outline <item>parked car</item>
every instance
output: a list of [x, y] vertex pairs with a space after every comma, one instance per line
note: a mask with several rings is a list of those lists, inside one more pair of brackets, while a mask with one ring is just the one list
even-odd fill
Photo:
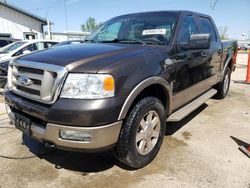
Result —
[[234, 64], [237, 51], [237, 41], [221, 42], [217, 29], [211, 17], [203, 14], [186, 11], [162, 11], [156, 12], [137, 13], [116, 17], [106, 22], [87, 38], [85, 44], [65, 46], [22, 56], [12, 61], [9, 68], [8, 91], [4, 94], [9, 116], [17, 127], [27, 135], [36, 139], [43, 143], [48, 147], [69, 150], [100, 151], [111, 149], [115, 152], [115, 156], [124, 164], [136, 169], [144, 167], [154, 159], [160, 149], [165, 134], [166, 122], [179, 121], [196, 109], [208, 99], [214, 96], [221, 99], [226, 97], [229, 90], [231, 74], [234, 69]]
[[52, 47], [55, 47], [62, 46], [72, 44], [78, 44], [86, 42], [83, 40], [67, 40], [69, 41], [64, 41], [60, 42], [57, 44]]
[[7, 37], [0, 37], [0, 48], [1, 48], [5, 46], [14, 42], [19, 41], [18, 39], [14, 39]]
[[16, 58], [24, 54], [28, 54], [35, 51], [42, 50], [49, 48], [58, 43], [54, 41], [44, 40], [31, 40], [29, 41], [20, 41], [12, 43], [0, 49], [0, 88], [4, 87], [6, 85], [7, 81], [7, 74], [9, 62], [11, 59]]
[[250, 49], [250, 44], [245, 44], [243, 45], [244, 49], [245, 50], [246, 50]]

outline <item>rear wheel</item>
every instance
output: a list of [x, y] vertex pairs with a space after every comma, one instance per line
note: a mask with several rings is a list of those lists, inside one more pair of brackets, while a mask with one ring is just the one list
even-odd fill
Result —
[[226, 97], [228, 93], [230, 85], [231, 77], [231, 72], [230, 68], [227, 67], [222, 81], [216, 85], [215, 90], [216, 88], [218, 92], [217, 93], [215, 96], [215, 98], [220, 99], [222, 99]]
[[158, 152], [164, 138], [165, 130], [165, 110], [160, 100], [154, 97], [147, 97], [140, 100], [134, 107], [127, 118], [126, 118], [120, 134], [116, 149], [116, 155], [120, 161], [126, 165], [135, 169], [142, 168], [148, 164], [154, 159]]

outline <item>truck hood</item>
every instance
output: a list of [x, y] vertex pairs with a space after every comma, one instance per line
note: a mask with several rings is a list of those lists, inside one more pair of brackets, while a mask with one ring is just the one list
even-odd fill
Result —
[[37, 52], [23, 56], [18, 59], [26, 61], [37, 62], [41, 63], [52, 64], [67, 67], [70, 72], [86, 72], [93, 73], [97, 72], [104, 67], [109, 65], [113, 63], [131, 56], [137, 54], [143, 54], [147, 51], [151, 49], [151, 50], [157, 46], [144, 45], [138, 44], [120, 44], [108, 43], [110, 44], [104, 43], [90, 43], [86, 44], [77, 44], [67, 45], [46, 50]]

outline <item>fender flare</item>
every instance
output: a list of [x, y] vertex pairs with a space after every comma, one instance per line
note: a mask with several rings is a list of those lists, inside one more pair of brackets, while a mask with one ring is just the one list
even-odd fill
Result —
[[222, 72], [221, 71], [221, 76], [220, 80], [222, 80], [225, 73], [226, 69], [233, 58], [234, 53], [230, 50], [230, 51], [227, 56], [228, 56], [228, 57], [225, 63], [224, 62], [224, 66]]
[[155, 76], [146, 79], [139, 83], [130, 93], [123, 105], [119, 115], [118, 120], [119, 121], [125, 118], [127, 114], [129, 109], [138, 95], [146, 88], [152, 85], [157, 84], [163, 86], [164, 89], [169, 101], [167, 101], [167, 112], [169, 112], [170, 114], [172, 107], [172, 90], [170, 84], [163, 78], [159, 76]]

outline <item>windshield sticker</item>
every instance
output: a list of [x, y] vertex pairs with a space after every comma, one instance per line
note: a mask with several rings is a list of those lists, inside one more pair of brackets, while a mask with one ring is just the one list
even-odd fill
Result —
[[166, 34], [166, 29], [150, 29], [148, 30], [144, 30], [142, 34], [143, 35], [162, 35]]

